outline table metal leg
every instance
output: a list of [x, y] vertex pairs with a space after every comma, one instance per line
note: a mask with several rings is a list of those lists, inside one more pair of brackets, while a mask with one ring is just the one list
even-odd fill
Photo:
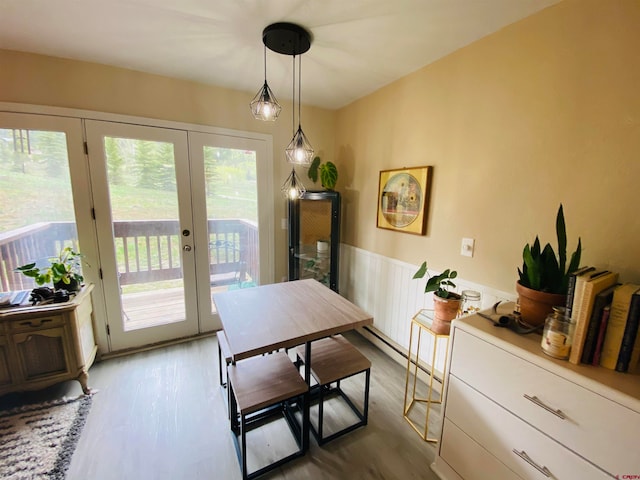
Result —
[[306, 342], [305, 355], [305, 382], [309, 387], [303, 396], [303, 403], [302, 440], [302, 450], [305, 454], [309, 448], [310, 418], [310, 404], [311, 366], [311, 341]]

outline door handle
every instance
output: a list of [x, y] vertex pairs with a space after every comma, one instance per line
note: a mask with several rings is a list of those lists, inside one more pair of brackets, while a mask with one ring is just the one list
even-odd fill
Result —
[[190, 252], [192, 249], [193, 248], [189, 245], [184, 245], [183, 247], [183, 251]]

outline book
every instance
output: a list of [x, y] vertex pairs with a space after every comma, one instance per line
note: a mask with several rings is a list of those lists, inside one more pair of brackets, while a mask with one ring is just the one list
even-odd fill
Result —
[[619, 372], [628, 372], [632, 354], [636, 341], [640, 319], [640, 290], [637, 290], [632, 296], [621, 345], [615, 370]]
[[608, 323], [602, 347], [600, 362], [601, 366], [609, 369], [614, 370], [616, 366], [628, 315], [632, 296], [640, 287], [640, 285], [630, 283], [626, 283], [617, 288], [614, 293], [610, 311]]
[[[576, 282], [576, 296], [574, 299], [571, 318], [574, 325], [574, 331], [569, 360], [570, 363], [579, 364], [581, 359], [589, 321], [596, 295], [605, 289], [617, 283], [618, 277], [617, 273], [605, 271], [595, 271], [577, 277]], [[580, 297], [577, 296], [580, 288]]]
[[568, 287], [565, 308], [565, 314], [570, 318], [572, 309], [574, 296], [576, 280], [577, 277], [595, 269], [596, 268], [586, 266], [578, 269], [570, 273], [568, 283]]
[[631, 356], [627, 372], [632, 373], [636, 373], [634, 374], [640, 373], [640, 326], [638, 332]]
[[618, 283], [605, 289], [596, 295], [594, 300], [592, 312], [589, 321], [585, 338], [581, 360], [582, 363], [592, 364], [597, 340], [599, 335], [601, 322], [603, 315], [603, 311], [606, 306], [611, 304], [614, 290], [618, 287]]
[[592, 365], [596, 366], [600, 365], [601, 352], [604, 339], [608, 323], [610, 313], [610, 309], [611, 305], [605, 306], [602, 313], [602, 317], [599, 330], [593, 357]]

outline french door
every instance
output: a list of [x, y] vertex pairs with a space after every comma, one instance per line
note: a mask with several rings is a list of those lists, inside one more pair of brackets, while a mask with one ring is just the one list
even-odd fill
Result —
[[191, 335], [198, 333], [198, 319], [193, 236], [193, 218], [190, 199], [190, 179], [186, 131], [111, 122], [87, 120], [85, 124], [93, 191], [96, 226], [111, 348], [119, 350]]
[[45, 264], [48, 258], [57, 255], [62, 247], [71, 246], [83, 254], [82, 271], [86, 282], [94, 283], [95, 336], [102, 352], [123, 350], [222, 328], [212, 302], [212, 292], [273, 282], [273, 207], [271, 137], [183, 124], [48, 107], [0, 105], [0, 239], [0, 290], [18, 290], [34, 288], [32, 280], [14, 271], [17, 266], [36, 261]]
[[212, 300], [212, 292], [234, 288], [246, 288], [271, 281], [272, 269], [267, 252], [270, 248], [269, 188], [258, 188], [259, 178], [270, 180], [266, 141], [233, 136], [103, 121], [85, 120], [85, 128], [90, 162], [96, 226], [108, 322], [111, 350], [120, 350], [192, 335], [221, 328]]

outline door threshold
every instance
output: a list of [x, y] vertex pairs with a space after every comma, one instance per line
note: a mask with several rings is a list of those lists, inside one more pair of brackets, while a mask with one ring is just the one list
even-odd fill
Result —
[[210, 332], [200, 333], [193, 335], [154, 343], [138, 347], [133, 347], [116, 351], [99, 354], [99, 360], [105, 360], [129, 355], [152, 350], [178, 344], [184, 343], [198, 339], [212, 336], [216, 334], [215, 330]]

